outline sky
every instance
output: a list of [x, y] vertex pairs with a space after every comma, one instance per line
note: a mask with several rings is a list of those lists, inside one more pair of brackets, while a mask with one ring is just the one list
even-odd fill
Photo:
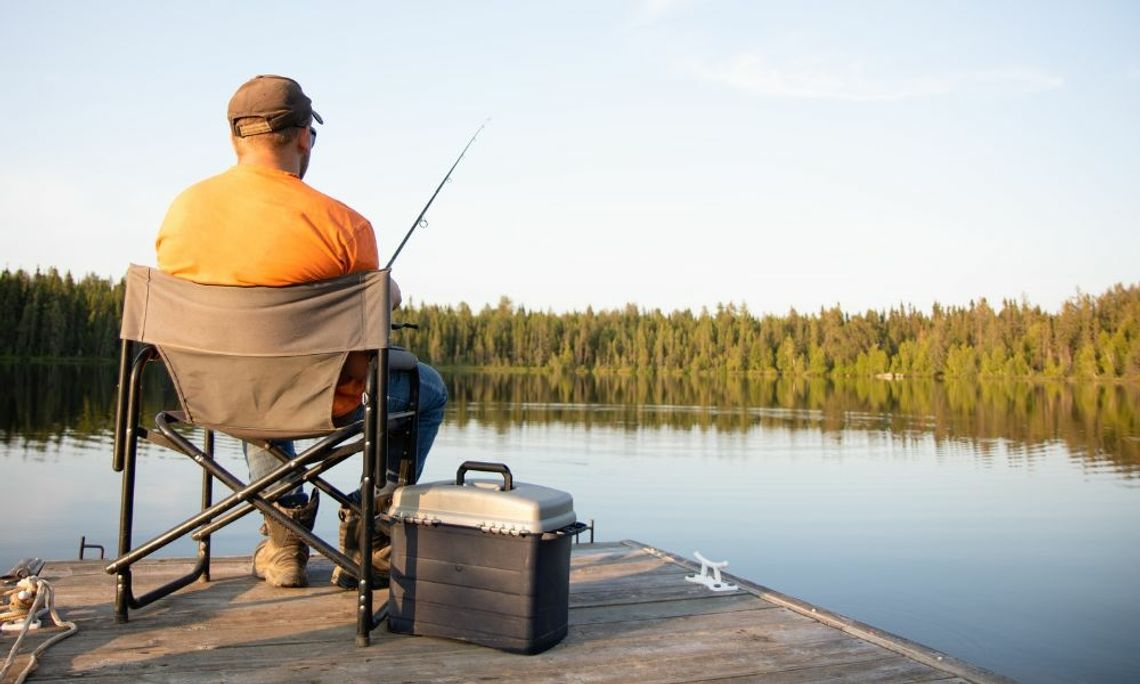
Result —
[[476, 127], [489, 121], [393, 267], [406, 298], [432, 304], [495, 304], [502, 295], [529, 309], [560, 311], [622, 307], [671, 310], [735, 303], [759, 314], [837, 306], [849, 311], [1020, 298], [1054, 311], [1069, 297], [1140, 279], [1140, 2], [782, 2], [693, 0], [441, 2], [93, 2], [4, 3], [0, 26], [0, 100], [8, 120], [0, 163], [0, 268], [48, 268], [119, 277], [130, 262], [154, 264], [153, 241], [169, 203], [184, 187], [233, 165], [224, 109], [235, 88], [256, 73], [284, 74], [299, 80], [325, 120], [305, 181], [370, 218], [385, 262]]

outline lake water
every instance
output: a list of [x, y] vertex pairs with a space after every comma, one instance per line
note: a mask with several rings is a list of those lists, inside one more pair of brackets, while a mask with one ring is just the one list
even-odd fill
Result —
[[[447, 378], [453, 398], [423, 480], [452, 479], [459, 463], [472, 459], [508, 462], [517, 478], [572, 491], [580, 519], [595, 518], [599, 540], [631, 538], [688, 556], [694, 551], [731, 564], [728, 571], [1026, 682], [1114, 682], [1140, 679], [1140, 387], [1109, 385], [861, 381], [857, 382], [559, 377], [525, 375], [452, 375]], [[81, 534], [114, 552], [120, 479], [109, 468], [114, 369], [64, 366], [0, 366], [0, 470], [6, 513], [0, 532], [0, 570], [23, 556], [75, 559]], [[195, 509], [199, 470], [188, 459], [146, 448], [140, 468], [136, 542], [164, 529]], [[252, 550], [258, 522], [251, 517], [213, 537], [217, 554], [244, 554]], [[218, 446], [222, 465], [245, 475], [238, 444], [224, 441]], [[359, 470], [344, 466], [329, 479], [349, 490]], [[325, 534], [335, 534], [335, 513], [327, 501], [318, 524]], [[165, 389], [155, 384], [147, 402], [161, 405]], [[188, 556], [190, 544], [175, 544], [166, 553]]]

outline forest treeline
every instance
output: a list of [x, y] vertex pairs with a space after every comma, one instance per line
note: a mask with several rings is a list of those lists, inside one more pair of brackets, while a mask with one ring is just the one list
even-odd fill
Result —
[[[811, 314], [755, 315], [745, 307], [729, 304], [700, 312], [644, 310], [631, 303], [622, 309], [560, 313], [527, 310], [505, 298], [476, 312], [464, 303], [454, 307], [409, 302], [394, 318], [420, 327], [399, 332], [395, 339], [431, 364], [452, 367], [526, 368], [578, 372], [740, 372], [764, 375], [862, 377], [890, 374], [925, 377], [1051, 377], [1140, 379], [1140, 284], [1115, 286], [1100, 295], [1078, 294], [1052, 313], [1023, 301], [1004, 300], [996, 310], [984, 298], [964, 306], [934, 305], [928, 313], [902, 304], [884, 311], [848, 313], [834, 306]], [[4, 271], [0, 276], [0, 357], [114, 358], [123, 291], [122, 283], [89, 275], [79, 280], [51, 269], [43, 272]]]
[[119, 325], [125, 288], [122, 281], [114, 281], [90, 275], [76, 281], [69, 272], [62, 275], [54, 268], [29, 274], [22, 270], [0, 272], [0, 357], [45, 357], [59, 359], [86, 359], [117, 358]]

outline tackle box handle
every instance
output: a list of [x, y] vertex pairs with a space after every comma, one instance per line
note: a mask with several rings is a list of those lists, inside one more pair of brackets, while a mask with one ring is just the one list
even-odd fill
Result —
[[465, 485], [465, 475], [468, 470], [475, 471], [501, 474], [504, 479], [504, 485], [500, 491], [508, 491], [513, 489], [513, 477], [511, 472], [507, 465], [502, 463], [475, 461], [466, 461], [459, 466], [457, 472], [456, 481], [456, 485], [461, 486]]

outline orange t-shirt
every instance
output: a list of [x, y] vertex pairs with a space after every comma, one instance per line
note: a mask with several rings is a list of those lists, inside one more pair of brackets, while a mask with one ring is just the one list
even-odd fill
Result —
[[[378, 267], [378, 254], [372, 225], [356, 211], [305, 184], [298, 176], [281, 170], [248, 164], [238, 164], [221, 174], [199, 182], [181, 193], [170, 206], [155, 243], [160, 270], [202, 284], [281, 286], [323, 280]], [[333, 411], [334, 416], [344, 415], [359, 405], [364, 383], [356, 380], [345, 380], [337, 387]]]

